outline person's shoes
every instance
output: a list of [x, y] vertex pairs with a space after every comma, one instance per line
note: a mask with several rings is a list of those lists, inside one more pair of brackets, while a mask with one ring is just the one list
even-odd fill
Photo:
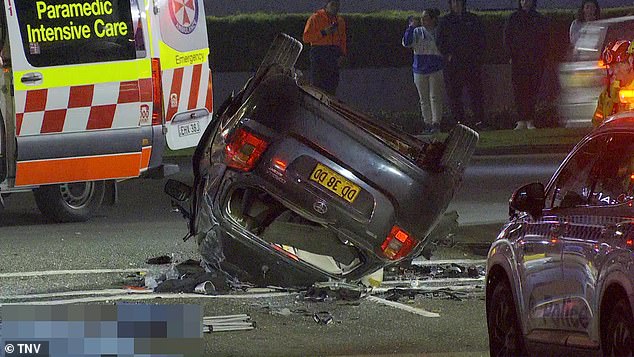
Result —
[[[527, 129], [527, 122], [525, 121], [518, 121], [514, 129], [515, 130]], [[531, 125], [532, 127], [532, 122]]]
[[433, 123], [431, 127], [428, 127], [428, 133], [431, 134], [436, 134], [436, 133], [440, 132], [440, 125], [437, 123]]
[[533, 123], [532, 121], [527, 121], [526, 124], [526, 128], [529, 129], [536, 129], [536, 128]]

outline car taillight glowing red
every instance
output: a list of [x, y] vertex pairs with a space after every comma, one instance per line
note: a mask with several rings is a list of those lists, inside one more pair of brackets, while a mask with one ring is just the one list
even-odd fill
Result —
[[396, 260], [401, 258], [407, 256], [416, 245], [417, 241], [410, 235], [399, 227], [395, 225], [392, 228], [389, 234], [381, 246], [382, 251], [386, 257], [392, 260]]
[[231, 137], [225, 147], [225, 162], [229, 167], [246, 172], [252, 170], [268, 146], [268, 142], [258, 136], [243, 128], [239, 128]]
[[163, 112], [162, 99], [162, 84], [161, 73], [160, 60], [157, 58], [153, 58], [151, 63], [152, 65], [152, 83], [153, 95], [152, 100], [153, 104], [152, 119], [152, 125], [161, 125], [162, 123]]

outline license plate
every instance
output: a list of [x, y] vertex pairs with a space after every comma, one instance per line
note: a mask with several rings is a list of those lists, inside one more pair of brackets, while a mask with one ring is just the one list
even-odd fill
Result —
[[198, 121], [194, 121], [194, 122], [179, 125], [178, 127], [178, 131], [179, 137], [187, 136], [195, 134], [200, 132], [200, 126]]
[[356, 199], [361, 190], [360, 187], [354, 184], [331, 169], [323, 165], [318, 163], [310, 176], [310, 180], [316, 182], [322, 186], [338, 195], [338, 196], [351, 203]]

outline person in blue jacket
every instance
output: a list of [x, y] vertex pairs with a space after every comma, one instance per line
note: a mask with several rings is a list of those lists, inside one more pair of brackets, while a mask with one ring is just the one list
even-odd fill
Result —
[[434, 34], [439, 13], [438, 9], [427, 9], [422, 14], [420, 22], [411, 16], [408, 20], [408, 27], [405, 31], [402, 41], [402, 45], [413, 50], [413, 79], [418, 91], [420, 106], [424, 124], [423, 133], [435, 133], [439, 131], [443, 112], [444, 87], [443, 82], [443, 59], [437, 47]]

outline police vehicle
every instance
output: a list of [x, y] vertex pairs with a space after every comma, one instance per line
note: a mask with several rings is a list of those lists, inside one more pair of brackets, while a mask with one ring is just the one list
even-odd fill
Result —
[[531, 183], [516, 190], [509, 201], [511, 220], [505, 225], [492, 245], [488, 254], [486, 285], [486, 305], [491, 356], [543, 355], [544, 351], [538, 348], [548, 345], [548, 351], [557, 355], [571, 355], [572, 350], [582, 351], [594, 355], [617, 356], [632, 355], [634, 348], [634, 319], [632, 315], [634, 296], [634, 112], [624, 112], [614, 116], [584, 138], [570, 153], [545, 187], [540, 183]]

